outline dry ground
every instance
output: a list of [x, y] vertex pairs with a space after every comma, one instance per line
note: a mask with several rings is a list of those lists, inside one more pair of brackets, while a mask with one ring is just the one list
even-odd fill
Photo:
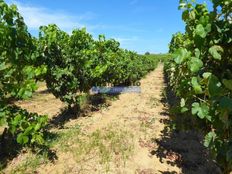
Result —
[[[178, 133], [170, 133], [168, 112], [167, 114], [168, 107], [161, 100], [165, 85], [164, 83], [163, 66], [159, 65], [157, 69], [146, 76], [141, 82], [142, 93], [133, 93], [121, 94], [117, 100], [110, 102], [110, 106], [104, 107], [98, 111], [88, 113], [87, 117], [80, 117], [77, 119], [72, 119], [64, 123], [61, 129], [54, 127], [50, 129], [54, 136], [50, 143], [50, 147], [56, 154], [56, 159], [52, 162], [48, 160], [48, 155], [44, 155], [37, 157], [30, 152], [22, 153], [12, 161], [3, 171], [3, 173], [31, 173], [52, 174], [61, 173], [100, 174], [104, 173], [121, 174], [168, 174], [191, 173], [207, 173], [216, 172], [214, 164], [208, 160], [207, 154], [200, 143], [201, 137], [196, 134], [190, 132]], [[55, 117], [65, 106], [42, 88], [31, 101], [21, 102], [18, 104], [31, 111], [41, 114], [49, 114], [50, 118]]]

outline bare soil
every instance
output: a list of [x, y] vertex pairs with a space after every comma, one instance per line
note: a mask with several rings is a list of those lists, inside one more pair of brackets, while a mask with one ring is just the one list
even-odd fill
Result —
[[[56, 132], [63, 133], [70, 136], [70, 137], [52, 147], [58, 157], [55, 161], [42, 164], [33, 169], [33, 173], [49, 174], [64, 173], [99, 174], [103, 173], [122, 174], [168, 174], [191, 173], [217, 173], [217, 167], [209, 158], [207, 152], [201, 144], [201, 136], [194, 132], [172, 132], [170, 128], [170, 119], [168, 111], [168, 106], [163, 101], [163, 92], [165, 87], [163, 70], [163, 66], [159, 65], [157, 69], [146, 76], [141, 82], [141, 93], [128, 93], [119, 95], [117, 100], [110, 102], [110, 106], [104, 107], [98, 111], [90, 112], [84, 117], [80, 117], [77, 119], [72, 119], [67, 122], [65, 122], [62, 129], [52, 128], [51, 132]], [[112, 153], [108, 164], [109, 170], [105, 170], [104, 164], [99, 162], [99, 157], [93, 155], [92, 151], [84, 153], [85, 158], [78, 160], [76, 154], [82, 146], [79, 144], [77, 147], [78, 141], [90, 142], [92, 136], [96, 131], [100, 131], [103, 135], [106, 134], [104, 142], [106, 145], [111, 138], [107, 139], [109, 130], [116, 137], [122, 135], [121, 140], [114, 139], [124, 144], [125, 151], [128, 151], [126, 159], [122, 157], [123, 149], [117, 150]], [[27, 101], [19, 102], [19, 105], [27, 109], [32, 112], [36, 112], [40, 114], [48, 114], [50, 118], [55, 117], [61, 113], [65, 107], [60, 101], [47, 92], [42, 88], [31, 101]], [[3, 172], [6, 173], [12, 173], [11, 171], [22, 162], [23, 154], [11, 162]], [[78, 125], [81, 127], [81, 134], [75, 133], [70, 135], [65, 133]], [[122, 147], [117, 145], [116, 147]]]

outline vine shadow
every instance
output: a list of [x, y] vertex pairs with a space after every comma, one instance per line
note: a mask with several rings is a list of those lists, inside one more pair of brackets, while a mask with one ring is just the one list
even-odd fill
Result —
[[[166, 84], [165, 94], [162, 98], [162, 103], [166, 106], [164, 112], [161, 113], [164, 117], [160, 122], [164, 123], [165, 127], [159, 139], [155, 138], [152, 141], [158, 145], [158, 149], [151, 151], [151, 155], [156, 155], [159, 159], [162, 164], [165, 161], [172, 166], [177, 166], [182, 169], [182, 174], [220, 174], [221, 172], [219, 168], [215, 162], [211, 159], [208, 150], [204, 147], [203, 143], [203, 135], [198, 131], [194, 128], [195, 120], [189, 115], [183, 114], [179, 114], [177, 105], [180, 101], [175, 95], [168, 84], [168, 79], [165, 73], [164, 80]], [[175, 174], [175, 172], [164, 171], [160, 171], [160, 173], [165, 174]]]
[[90, 95], [86, 96], [85, 101], [81, 104], [80, 108], [73, 107], [69, 108], [67, 107], [61, 110], [60, 114], [59, 114], [51, 119], [49, 123], [50, 127], [56, 127], [61, 129], [64, 128], [65, 123], [69, 122], [70, 120], [74, 120], [80, 118], [78, 117], [83, 117], [90, 116], [91, 113], [99, 111], [102, 107], [108, 107], [111, 105], [109, 101], [109, 100], [114, 98], [118, 99], [118, 94], [97, 94], [93, 95]]
[[[0, 171], [5, 168], [6, 168], [9, 163], [10, 162], [15, 158], [22, 153], [25, 153], [28, 149], [17, 143], [16, 138], [6, 132], [6, 128], [1, 136], [0, 134]], [[56, 152], [50, 149], [49, 145], [45, 144], [46, 145], [35, 145], [30, 147], [31, 151], [39, 155], [44, 155], [42, 154], [46, 153], [49, 161], [52, 162], [53, 162], [58, 159]], [[59, 136], [57, 134], [49, 132], [45, 132], [45, 140], [47, 139], [52, 140], [50, 139], [55, 139]]]
[[[46, 129], [45, 136], [45, 143], [47, 140], [52, 141], [56, 140], [58, 137], [59, 139], [58, 134], [49, 131], [50, 129], [55, 127], [60, 129], [64, 128], [65, 123], [69, 122], [71, 120], [76, 119], [83, 116], [88, 116], [90, 113], [99, 111], [103, 106], [109, 108], [110, 104], [109, 100], [111, 100], [115, 98], [117, 99], [119, 95], [120, 94], [97, 94], [95, 95], [91, 95], [87, 96], [86, 101], [82, 104], [80, 109], [76, 111], [75, 108], [67, 108], [67, 107], [61, 110], [61, 112], [50, 120]], [[9, 163], [10, 162], [19, 155], [26, 149], [24, 148], [16, 142], [16, 138], [12, 137], [4, 131], [6, 133], [0, 134], [0, 171], [5, 168], [6, 168]], [[53, 162], [58, 159], [58, 157], [55, 151], [51, 149], [50, 150], [49, 143], [45, 145], [38, 145], [34, 148], [31, 149], [32, 151], [37, 153], [39, 155], [43, 155], [41, 154], [46, 153], [49, 161]], [[44, 90], [39, 92], [39, 94], [46, 94], [50, 92], [48, 90]]]
[[9, 161], [13, 160], [14, 158], [18, 156], [22, 149], [22, 146], [21, 146], [17, 143], [15, 139], [7, 133], [7, 129], [5, 128], [3, 132], [0, 136], [0, 171], [6, 167]]

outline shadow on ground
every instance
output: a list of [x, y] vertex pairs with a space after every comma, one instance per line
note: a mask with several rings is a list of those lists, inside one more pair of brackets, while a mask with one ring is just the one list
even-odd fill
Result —
[[16, 143], [16, 141], [7, 133], [7, 129], [5, 129], [3, 133], [0, 137], [0, 167], [0, 171], [7, 166], [7, 163], [13, 159], [18, 156], [18, 155], [21, 151], [22, 147]]
[[69, 122], [71, 120], [76, 119], [80, 117], [87, 116], [89, 116], [90, 113], [93, 112], [99, 111], [102, 107], [109, 107], [110, 105], [110, 100], [117, 98], [118, 98], [118, 95], [108, 95], [99, 94], [95, 95], [90, 95], [83, 99], [84, 100], [80, 107], [81, 108], [74, 108], [76, 107], [68, 108], [67, 107], [62, 110], [61, 110], [60, 114], [59, 114], [51, 119], [50, 122], [50, 127], [64, 128], [65, 123]]
[[[61, 129], [64, 128], [65, 123], [73, 119], [76, 119], [82, 116], [87, 116], [92, 112], [99, 111], [102, 107], [106, 107], [110, 106], [110, 100], [119, 98], [118, 97], [118, 95], [104, 95], [101, 94], [97, 95], [91, 95], [86, 98], [82, 105], [80, 109], [76, 110], [76, 108], [64, 108], [59, 114], [52, 118], [49, 122], [45, 139], [51, 141], [55, 140], [55, 139], [59, 138], [58, 135], [49, 131], [52, 128], [57, 128]], [[0, 137], [0, 171], [5, 168], [6, 168], [9, 162], [10, 162], [25, 150], [25, 149], [16, 142], [15, 138], [11, 137], [10, 134], [6, 133], [7, 132], [6, 128], [4, 132]], [[42, 145], [44, 146], [37, 146], [34, 151], [39, 155], [44, 153], [48, 154], [48, 159], [52, 162], [54, 162], [58, 158], [55, 151], [51, 150], [48, 146]], [[39, 91], [37, 95], [45, 95], [49, 93], [48, 90]], [[37, 148], [38, 151], [36, 151]]]
[[[28, 150], [25, 148], [24, 148], [16, 142], [15, 138], [13, 138], [10, 134], [6, 132], [6, 128], [4, 132], [0, 137], [1, 141], [0, 142], [0, 171], [5, 168], [7, 167], [8, 163], [18, 156], [19, 154], [24, 153]], [[48, 159], [50, 162], [54, 162], [58, 158], [55, 151], [51, 150], [47, 145], [36, 145], [38, 146], [31, 147], [31, 150], [37, 154], [39, 155], [43, 155], [45, 152], [47, 155]], [[57, 135], [49, 132], [47, 132], [46, 135], [45, 139], [53, 139], [57, 138]]]
[[[189, 116], [179, 115], [175, 115], [175, 104], [180, 102], [178, 100], [167, 85], [166, 90], [165, 88], [166, 94], [161, 101], [167, 106], [167, 110], [161, 114], [165, 117], [160, 121], [166, 125], [164, 130], [162, 131], [162, 135], [160, 139], [152, 139], [158, 145], [158, 149], [151, 152], [151, 154], [157, 156], [161, 162], [166, 161], [173, 166], [177, 166], [182, 169], [182, 174], [221, 174], [220, 170], [214, 162], [210, 158], [209, 153], [203, 145], [203, 136], [198, 132], [194, 128], [192, 121], [194, 124], [194, 120], [189, 119]], [[177, 172], [161, 171], [159, 173], [166, 174], [174, 174]], [[167, 78], [165, 78], [165, 82], [167, 83]], [[181, 127], [184, 123], [185, 127]]]

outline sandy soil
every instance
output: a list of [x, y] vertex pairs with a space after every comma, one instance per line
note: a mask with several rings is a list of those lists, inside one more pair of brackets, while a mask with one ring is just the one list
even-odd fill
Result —
[[[169, 130], [168, 125], [169, 119], [167, 111], [167, 106], [161, 101], [162, 97], [162, 92], [165, 86], [164, 81], [163, 66], [159, 65], [157, 69], [146, 76], [141, 82], [141, 93], [133, 93], [121, 94], [118, 100], [112, 102], [110, 106], [99, 111], [95, 112], [90, 112], [87, 117], [81, 117], [77, 119], [73, 119], [64, 124], [65, 130], [57, 130], [54, 127], [53, 131], [64, 131], [76, 125], [81, 125], [81, 129], [85, 136], [90, 135], [97, 130], [106, 131], [110, 125], [114, 125], [114, 131], [126, 130], [131, 136], [131, 140], [133, 143], [133, 150], [124, 165], [116, 165], [113, 160], [109, 173], [122, 174], [168, 174], [191, 173], [202, 173], [214, 171], [214, 164], [204, 156], [205, 150], [200, 143], [200, 138], [197, 134], [189, 133], [169, 134], [167, 130]], [[55, 147], [58, 159], [53, 163], [44, 164], [36, 169], [36, 173], [46, 174], [59, 173], [105, 173], [102, 166], [93, 159], [89, 159], [83, 163], [78, 163], [73, 155], [70, 151], [64, 152]], [[48, 114], [52, 117], [60, 112], [64, 106], [60, 101], [54, 98], [51, 94], [40, 94], [41, 101], [31, 102], [24, 102], [20, 103], [21, 106], [35, 112], [42, 114]], [[76, 146], [74, 145], [67, 141], [66, 146]], [[85, 169], [87, 170], [80, 170], [80, 166]], [[115, 157], [117, 160], [117, 153]]]
[[28, 110], [30, 112], [35, 112], [41, 115], [48, 115], [51, 119], [54, 115], [55, 116], [60, 113], [61, 110], [64, 109], [65, 105], [58, 99], [55, 98], [52, 94], [47, 91], [46, 84], [44, 83], [42, 83], [40, 84], [38, 89], [33, 96], [32, 99], [30, 99], [26, 101], [18, 101], [16, 104], [21, 107]]

